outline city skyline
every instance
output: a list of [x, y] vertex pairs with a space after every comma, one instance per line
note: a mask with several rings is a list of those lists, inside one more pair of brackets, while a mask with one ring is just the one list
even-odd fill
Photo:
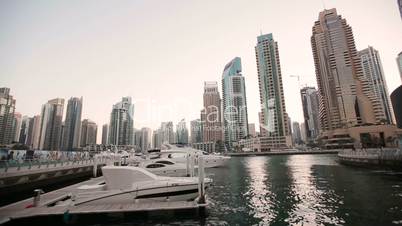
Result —
[[[173, 51], [179, 51], [176, 58], [160, 66], [168, 69], [173, 81], [163, 79], [167, 70], [157, 70], [150, 67], [130, 68], [130, 64], [142, 56], [140, 63], [154, 59], [142, 49], [138, 51], [131, 45], [127, 46], [130, 51], [124, 52], [121, 45], [116, 43], [116, 36], [101, 38], [88, 48], [78, 51], [75, 42], [84, 37], [84, 43], [100, 34], [105, 35], [94, 20], [99, 19], [108, 26], [120, 22], [121, 18], [112, 18], [116, 13], [108, 11], [103, 20], [97, 11], [89, 11], [87, 15], [75, 8], [73, 3], [60, 3], [49, 4], [40, 11], [44, 15], [36, 15], [29, 6], [18, 3], [4, 3], [3, 11], [21, 10], [28, 13], [24, 17], [3, 12], [10, 19], [1, 21], [3, 33], [7, 35], [0, 40], [0, 50], [11, 54], [8, 58], [4, 56], [0, 58], [2, 86], [11, 88], [12, 94], [17, 101], [16, 111], [31, 117], [40, 113], [40, 106], [49, 99], [60, 97], [66, 99], [72, 96], [84, 96], [83, 118], [92, 118], [99, 126], [109, 122], [110, 107], [123, 96], [131, 96], [136, 107], [134, 125], [137, 129], [145, 126], [156, 129], [163, 120], [177, 122], [182, 118], [186, 118], [188, 122], [199, 117], [199, 111], [202, 101], [203, 81], [220, 81], [221, 67], [236, 55], [242, 58], [242, 67], [246, 85], [249, 123], [258, 123], [259, 104], [257, 75], [253, 49], [254, 41], [261, 29], [263, 33], [273, 33], [279, 45], [287, 112], [293, 121], [303, 122], [303, 116], [300, 98], [291, 98], [300, 94], [297, 80], [289, 76], [295, 74], [301, 76], [301, 83], [316, 87], [313, 58], [310, 43], [311, 27], [322, 7], [320, 1], [311, 1], [301, 8], [299, 3], [288, 6], [290, 10], [298, 10], [294, 17], [300, 16], [300, 26], [286, 26], [287, 21], [272, 23], [253, 5], [241, 12], [243, 16], [231, 22], [221, 18], [218, 23], [210, 32], [216, 32], [216, 38], [208, 38], [202, 35], [197, 40], [188, 32], [199, 32], [181, 24], [172, 27], [175, 32], [167, 41], [176, 47], [176, 42], [184, 44], [181, 49], [166, 49], [157, 43], [156, 48], [161, 48], [161, 56], [156, 56], [157, 64], [162, 63], [160, 58]], [[358, 7], [362, 4], [351, 5], [347, 1], [327, 4], [326, 8], [336, 7], [339, 14], [348, 19], [348, 24], [352, 27], [358, 52], [369, 45], [373, 46], [380, 52], [388, 85], [388, 89], [391, 93], [400, 83], [398, 71], [395, 60], [402, 47], [398, 41], [401, 37], [399, 12], [395, 2], [377, 3], [364, 1], [364, 10]], [[34, 30], [47, 24], [46, 20], [52, 18], [62, 24], [52, 24], [42, 35], [52, 32], [65, 25], [66, 31], [73, 31], [66, 41], [57, 36], [45, 46], [33, 47], [34, 42], [44, 39], [40, 34], [33, 34]], [[218, 15], [215, 8], [210, 12], [212, 19], [204, 21], [196, 8], [212, 6], [210, 2], [200, 5], [188, 3], [180, 5], [171, 4], [179, 9], [179, 18], [195, 10], [195, 22], [203, 25], [199, 30], [204, 31]], [[139, 42], [143, 44], [154, 40], [168, 30], [156, 31], [147, 29], [163, 27], [163, 18], [173, 16], [166, 12], [151, 22], [152, 26], [134, 24], [145, 30], [144, 34], [149, 36], [150, 40]], [[156, 116], [157, 120], [147, 121], [148, 103], [152, 103], [156, 106], [166, 106], [166, 100], [173, 100], [170, 104], [175, 105], [175, 112], [160, 116]], [[84, 19], [84, 25], [94, 29], [86, 33], [79, 27], [62, 17], [74, 12], [78, 10], [78, 19]], [[126, 18], [131, 9], [135, 11], [133, 3], [123, 2], [114, 7]], [[12, 34], [17, 34], [25, 31], [35, 39], [31, 42], [17, 38], [11, 43]], [[27, 18], [34, 19], [33, 31], [25, 30], [22, 21]], [[204, 67], [197, 67], [197, 70], [187, 70], [186, 64], [193, 66], [201, 60]], [[241, 22], [238, 28], [218, 30], [228, 24]], [[57, 48], [57, 44], [64, 44], [74, 47], [71, 51]], [[379, 29], [374, 35], [369, 28], [365, 28], [368, 22]], [[91, 57], [82, 62], [90, 63], [88, 67], [72, 59], [76, 57], [82, 60], [86, 57]], [[285, 31], [292, 31], [299, 36], [301, 40], [295, 40]], [[128, 30], [126, 36], [122, 37], [123, 41], [135, 37]], [[50, 13], [49, 8], [65, 12], [60, 15]], [[206, 51], [195, 47], [193, 43], [201, 42]], [[118, 35], [129, 24], [125, 23], [116, 31]], [[177, 84], [177, 79], [181, 80], [181, 89], [172, 88]], [[190, 42], [185, 40], [187, 36], [180, 37], [184, 32], [191, 37]], [[366, 11], [373, 12], [373, 18], [365, 16]], [[66, 50], [65, 56], [54, 53], [61, 50]], [[26, 63], [35, 56], [40, 56], [38, 60]], [[272, 3], [259, 2], [260, 6], [268, 6]], [[108, 52], [116, 59], [109, 62]], [[91, 3], [85, 2], [82, 8], [90, 7]], [[98, 44], [100, 57], [92, 55], [99, 52], [95, 48]], [[160, 85], [154, 83], [162, 78], [164, 82]], [[150, 9], [152, 3], [140, 6]], [[242, 7], [241, 3], [235, 3], [232, 7]], [[274, 6], [281, 8], [286, 6], [279, 3]], [[95, 73], [106, 67], [106, 72]], [[232, 44], [226, 41], [229, 34]], [[60, 62], [50, 59], [60, 57]], [[183, 48], [195, 49], [186, 52]], [[102, 6], [107, 7], [107, 3], [101, 2]], [[142, 13], [140, 18], [148, 18]], [[101, 64], [111, 63], [110, 67]], [[191, 72], [191, 76], [183, 76]], [[75, 55], [82, 52], [83, 56]], [[111, 79], [117, 84], [110, 83]], [[55, 62], [55, 66], [48, 65]], [[384, 10], [373, 11], [379, 8]], [[102, 95], [108, 91], [108, 95]]]

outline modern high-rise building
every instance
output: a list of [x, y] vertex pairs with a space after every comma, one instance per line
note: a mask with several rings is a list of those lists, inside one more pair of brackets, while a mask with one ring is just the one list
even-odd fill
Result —
[[92, 145], [96, 144], [97, 138], [97, 124], [94, 122], [88, 119], [84, 119], [82, 122], [81, 129], [80, 147], [84, 147], [88, 145]]
[[[398, 55], [397, 60], [396, 58], [397, 62], [397, 63], [401, 79], [402, 82], [402, 53], [401, 51]], [[402, 1], [402, 0], [399, 0], [401, 1]]]
[[1, 88], [0, 89], [0, 144], [10, 144], [13, 140], [14, 136], [13, 129], [13, 125], [16, 101], [10, 93], [10, 89], [5, 87]]
[[81, 118], [82, 112], [83, 98], [72, 97], [68, 101], [66, 114], [66, 118], [64, 124], [63, 134], [62, 149], [65, 151], [71, 151], [80, 147], [81, 141], [80, 143], [81, 135]]
[[376, 116], [374, 109], [381, 107], [371, 91], [368, 81], [364, 79], [360, 58], [357, 55], [352, 29], [342, 17], [338, 15], [336, 9], [330, 9], [320, 12], [318, 21], [315, 22], [311, 39], [318, 86], [320, 111], [319, 116], [320, 126], [323, 132], [333, 130], [339, 128], [346, 128], [361, 124], [373, 124], [380, 121]]
[[200, 119], [197, 119], [192, 121], [191, 120], [190, 125], [191, 143], [199, 143], [203, 141], [202, 135], [203, 133], [203, 125]]
[[159, 129], [155, 130], [154, 129], [152, 136], [152, 148], [159, 149], [161, 148], [161, 130]]
[[141, 149], [142, 145], [141, 140], [142, 142], [142, 131], [137, 129], [134, 129], [134, 145], [139, 149]]
[[22, 144], [27, 144], [27, 141], [29, 132], [29, 128], [32, 127], [31, 123], [33, 123], [33, 119], [27, 116], [23, 116], [22, 119], [20, 133], [18, 142]]
[[300, 126], [298, 122], [293, 122], [292, 124], [293, 130], [292, 134], [293, 142], [296, 144], [301, 144], [302, 142], [301, 131]]
[[41, 115], [40, 129], [39, 140], [39, 150], [60, 150], [60, 144], [62, 128], [62, 121], [64, 105], [64, 99], [57, 98], [48, 101], [47, 103], [42, 106]]
[[182, 144], [188, 144], [188, 130], [186, 124], [185, 119], [182, 119], [176, 126], [176, 137], [177, 143]]
[[134, 113], [134, 106], [131, 101], [131, 97], [123, 97], [121, 102], [116, 103], [118, 104], [113, 105], [113, 109], [111, 113], [109, 128], [109, 144], [116, 145], [130, 145], [134, 143], [133, 138], [134, 123], [133, 119]]
[[108, 143], [108, 137], [109, 129], [108, 124], [104, 124], [102, 127], [102, 143], [103, 145], [107, 145]]
[[37, 115], [33, 117], [33, 121], [32, 136], [31, 142], [27, 144], [30, 147], [34, 149], [39, 149], [39, 144], [40, 142], [39, 137], [40, 139], [41, 125], [41, 116], [39, 115]]
[[222, 118], [221, 109], [221, 100], [218, 88], [218, 83], [214, 81], [215, 82], [205, 82], [204, 85], [203, 104], [204, 108], [201, 112], [201, 118], [203, 125], [203, 142], [212, 142], [223, 141], [222, 121], [221, 116]]
[[142, 128], [141, 131], [141, 149], [143, 153], [149, 150], [152, 146], [152, 130], [149, 128]]
[[358, 51], [358, 55], [361, 61], [361, 65], [363, 73], [364, 78], [362, 78], [368, 82], [368, 87], [370, 87], [374, 95], [375, 99], [379, 101], [381, 109], [375, 110], [376, 118], [380, 119], [384, 123], [389, 124], [393, 124], [393, 115], [389, 98], [389, 95], [387, 86], [380, 57], [380, 56], [377, 50], [370, 46], [364, 50]]
[[28, 117], [28, 124], [27, 122], [28, 127], [27, 132], [25, 136], [25, 145], [26, 145], [31, 148], [32, 148], [33, 137], [34, 133], [34, 117]]
[[173, 125], [173, 122], [169, 121], [170, 122], [162, 122], [161, 125], [161, 143], [164, 144], [166, 143], [171, 144], [175, 143], [175, 137]]
[[308, 142], [313, 141], [319, 136], [319, 119], [318, 121], [319, 107], [318, 94], [317, 90], [313, 87], [305, 87], [300, 90], [303, 110], [304, 119], [304, 123], [306, 138]]
[[268, 137], [272, 138], [272, 146], [291, 146], [291, 140], [288, 122], [288, 116], [286, 110], [284, 95], [279, 54], [278, 46], [277, 42], [273, 39], [273, 34], [268, 34], [257, 36], [257, 44], [255, 48], [258, 76], [261, 108], [260, 119], [260, 133], [262, 137]]
[[257, 136], [256, 132], [255, 125], [254, 123], [249, 123], [248, 126], [249, 135], [252, 137], [256, 137]]
[[394, 111], [396, 122], [398, 128], [402, 129], [402, 85], [397, 88], [391, 93], [391, 99]]
[[248, 136], [248, 125], [247, 104], [246, 97], [245, 78], [241, 75], [242, 70], [241, 61], [240, 57], [236, 57], [232, 60], [225, 66], [222, 77], [223, 114], [224, 130], [224, 140], [229, 149], [233, 147], [234, 143]]
[[330, 9], [320, 12], [319, 17], [312, 29], [311, 41], [315, 66], [319, 97], [319, 114], [320, 134], [325, 148], [334, 148], [369, 147], [373, 146], [371, 137], [377, 137], [381, 144], [385, 146], [388, 145], [385, 138], [392, 137], [396, 137], [396, 129], [395, 125], [383, 124], [384, 118], [381, 102], [374, 93], [370, 82], [365, 76], [361, 60], [357, 52], [355, 44], [352, 30], [345, 19], [338, 15], [336, 9]]
[[13, 130], [14, 136], [13, 140], [14, 142], [18, 142], [20, 137], [21, 128], [22, 124], [22, 117], [21, 113], [17, 112], [14, 113], [13, 126]]

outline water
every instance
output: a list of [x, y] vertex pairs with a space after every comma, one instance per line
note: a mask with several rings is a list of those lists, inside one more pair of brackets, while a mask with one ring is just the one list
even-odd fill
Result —
[[346, 167], [336, 162], [336, 155], [290, 155], [285, 156], [234, 157], [227, 168], [221, 168], [209, 170], [210, 177], [214, 178], [214, 185], [208, 192], [210, 204], [205, 217], [194, 217], [190, 214], [153, 216], [147, 215], [122, 216], [122, 215], [104, 217], [96, 222], [77, 221], [78, 224], [93, 225], [235, 225], [351, 225], [402, 225], [402, 173]]

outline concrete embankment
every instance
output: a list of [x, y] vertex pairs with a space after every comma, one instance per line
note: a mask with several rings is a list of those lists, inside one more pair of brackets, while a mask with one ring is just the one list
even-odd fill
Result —
[[402, 170], [402, 150], [395, 148], [383, 148], [385, 149], [378, 148], [373, 149], [343, 150], [338, 153], [338, 159], [340, 163], [347, 165], [359, 166], [363, 167], [386, 168], [397, 170]]
[[338, 150], [323, 150], [315, 151], [311, 150], [305, 151], [300, 151], [278, 150], [274, 150], [276, 151], [262, 152], [233, 152], [227, 153], [227, 155], [236, 157], [237, 156], [260, 156], [279, 155], [296, 155], [315, 154], [336, 154], [340, 151]]

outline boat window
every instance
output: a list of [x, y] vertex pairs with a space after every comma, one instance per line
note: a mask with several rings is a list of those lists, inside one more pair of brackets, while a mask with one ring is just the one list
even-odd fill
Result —
[[145, 167], [147, 168], [158, 168], [165, 167], [165, 165], [157, 163], [153, 163], [155, 164], [150, 164]]
[[156, 163], [159, 163], [169, 165], [173, 165], [174, 163], [169, 161], [163, 160], [159, 161], [156, 161]]
[[186, 158], [186, 153], [173, 153], [169, 155], [169, 158]]

